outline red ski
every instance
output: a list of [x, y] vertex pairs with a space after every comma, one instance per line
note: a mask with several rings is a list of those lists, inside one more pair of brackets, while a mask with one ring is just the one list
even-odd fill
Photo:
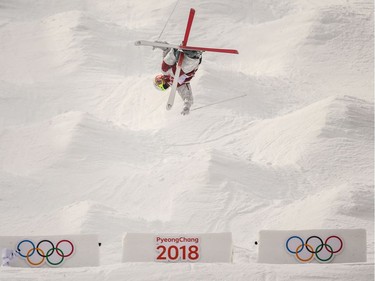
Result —
[[[173, 82], [168, 100], [166, 108], [168, 110], [170, 110], [173, 106], [177, 88], [179, 78], [184, 57], [184, 53], [182, 51], [179, 56], [179, 57], [175, 73]], [[191, 28], [195, 13], [195, 9], [190, 9], [190, 12], [184, 37], [184, 38], [181, 45], [183, 48], [187, 44]]]
[[239, 54], [238, 50], [233, 49], [213, 48], [204, 47], [188, 46], [176, 45], [165, 43], [152, 41], [140, 40], [135, 42], [136, 47], [137, 46], [149, 46], [163, 48], [171, 48], [183, 50], [196, 50], [206, 52], [204, 51], [211, 52], [227, 53], [232, 54]]

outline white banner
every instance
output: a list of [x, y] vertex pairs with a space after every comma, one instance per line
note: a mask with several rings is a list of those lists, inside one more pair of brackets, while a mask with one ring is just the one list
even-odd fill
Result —
[[232, 260], [232, 240], [231, 233], [190, 234], [156, 234], [134, 233], [128, 233], [124, 235], [123, 244], [123, 251], [122, 262], [169, 262], [212, 263], [218, 263], [223, 262], [230, 263]]
[[276, 231], [268, 230], [260, 231], [259, 238], [259, 243], [258, 262], [262, 263], [281, 264], [306, 263], [343, 263], [366, 262], [367, 258], [366, 231], [362, 229], [338, 229], [334, 230], [316, 230]]
[[99, 266], [99, 248], [97, 235], [64, 235], [62, 236], [0, 236], [0, 251], [2, 255], [2, 266], [21, 267], [74, 267]]

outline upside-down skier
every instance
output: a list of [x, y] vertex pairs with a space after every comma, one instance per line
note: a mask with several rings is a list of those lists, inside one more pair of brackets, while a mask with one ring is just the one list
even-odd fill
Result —
[[[180, 113], [183, 115], [189, 114], [191, 105], [193, 104], [193, 97], [190, 84], [190, 80], [193, 78], [201, 62], [202, 52], [213, 52], [234, 54], [238, 54], [238, 50], [232, 49], [213, 48], [192, 46], [187, 45], [195, 13], [195, 9], [191, 8], [190, 10], [183, 40], [180, 45], [173, 45], [166, 42], [139, 40], [135, 42], [135, 46], [151, 46], [154, 48], [159, 48], [163, 50], [162, 74], [158, 75], [154, 78], [154, 84], [157, 89], [164, 91], [171, 86], [171, 88], [166, 109], [170, 110], [173, 106], [176, 90], [179, 93], [184, 103], [183, 111]], [[159, 37], [163, 34], [164, 28]]]
[[[194, 76], [202, 60], [202, 51], [196, 51], [184, 50], [184, 59], [182, 65], [180, 74], [178, 78], [177, 90], [179, 94], [183, 101], [183, 110], [180, 114], [184, 115], [190, 114], [189, 113], [194, 100], [190, 83], [191, 80]], [[164, 91], [169, 88], [172, 84], [175, 78], [176, 66], [181, 51], [173, 48], [161, 48], [163, 51], [163, 59], [161, 69], [162, 74], [157, 75], [154, 79], [154, 86], [159, 90]]]

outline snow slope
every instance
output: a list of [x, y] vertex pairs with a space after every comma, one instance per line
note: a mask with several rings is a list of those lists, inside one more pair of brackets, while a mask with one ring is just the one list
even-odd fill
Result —
[[[202, 65], [192, 83], [196, 109], [188, 116], [179, 116], [182, 104], [178, 96], [173, 110], [165, 111], [166, 94], [155, 91], [150, 81], [160, 68], [161, 52], [133, 45], [137, 39], [157, 39], [176, 2], [167, 0], [155, 5], [155, 1], [114, 1], [0, 0], [0, 209], [1, 235], [98, 233], [102, 242], [100, 267], [77, 269], [0, 269], [0, 280], [220, 280], [374, 280], [374, 197], [373, 2], [368, 0], [300, 0], [180, 1], [160, 39], [176, 44], [181, 40], [190, 6], [197, 10], [189, 42], [193, 45], [238, 48], [240, 56], [205, 53]], [[368, 235], [368, 262], [362, 264], [286, 266], [256, 264], [257, 248], [254, 244], [260, 229], [308, 229], [312, 228], [366, 228]], [[234, 240], [234, 265], [184, 264], [120, 264], [121, 236], [127, 232], [232, 232]]]

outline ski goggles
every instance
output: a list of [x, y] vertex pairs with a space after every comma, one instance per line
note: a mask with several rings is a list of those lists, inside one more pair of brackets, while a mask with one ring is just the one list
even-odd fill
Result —
[[159, 82], [155, 81], [155, 86], [161, 90], [164, 91], [168, 88], [167, 87], [166, 88], [163, 82], [164, 81]]
[[154, 83], [155, 87], [159, 90], [164, 91], [169, 88], [170, 85], [164, 81], [163, 77], [161, 75], [156, 77], [155, 76]]

